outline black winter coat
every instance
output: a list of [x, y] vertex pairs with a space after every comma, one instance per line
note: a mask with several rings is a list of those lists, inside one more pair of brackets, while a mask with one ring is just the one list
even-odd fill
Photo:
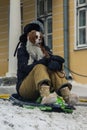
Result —
[[48, 69], [50, 69], [52, 71], [62, 71], [62, 65], [64, 62], [65, 61], [62, 57], [50, 54], [50, 57], [49, 58], [45, 58], [45, 57], [38, 61], [34, 61], [31, 65], [28, 65], [29, 54], [26, 49], [26, 44], [22, 43], [21, 44], [20, 46], [17, 50], [17, 61], [18, 59], [17, 66], [17, 82], [16, 89], [19, 95], [19, 88], [22, 82], [29, 73], [33, 68], [34, 66], [38, 64], [42, 64], [48, 67]]
[[42, 64], [47, 66], [47, 65], [50, 60], [50, 58], [45, 58], [45, 57], [42, 59], [38, 61], [34, 61], [33, 64], [29, 65], [26, 64], [28, 64], [29, 54], [26, 49], [26, 44], [22, 43], [21, 44], [17, 51], [17, 82], [16, 89], [18, 93], [19, 89], [19, 88], [22, 82], [29, 73], [33, 68], [36, 64]]

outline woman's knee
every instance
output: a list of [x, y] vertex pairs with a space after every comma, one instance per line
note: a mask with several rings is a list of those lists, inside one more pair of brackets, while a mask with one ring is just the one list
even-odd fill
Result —
[[48, 75], [48, 70], [46, 66], [41, 64], [37, 64], [39, 65], [36, 65], [33, 69], [34, 74], [38, 76], [38, 74], [41, 75], [39, 74], [44, 74]]
[[36, 69], [46, 69], [48, 68], [44, 65], [42, 64], [38, 64], [33, 68]]

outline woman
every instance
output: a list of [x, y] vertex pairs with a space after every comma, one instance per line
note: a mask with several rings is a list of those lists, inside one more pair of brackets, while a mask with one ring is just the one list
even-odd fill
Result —
[[[76, 103], [78, 98], [77, 97], [75, 94], [71, 94], [71, 90], [72, 86], [70, 83], [68, 83], [65, 77], [65, 72], [64, 74], [63, 67], [64, 59], [61, 57], [52, 55], [50, 51], [46, 50], [46, 48], [44, 44], [44, 39], [39, 47], [44, 51], [46, 55], [45, 55], [40, 59], [39, 60], [35, 59], [34, 60], [33, 62], [29, 64], [30, 53], [27, 50], [27, 44], [29, 37], [29, 35], [32, 30], [37, 30], [35, 31], [41, 32], [40, 20], [36, 22], [34, 24], [34, 22], [29, 24], [25, 26], [24, 31], [24, 35], [23, 33], [20, 37], [20, 47], [18, 48], [19, 44], [16, 49], [17, 53], [18, 64], [17, 75], [17, 86], [16, 86], [18, 94], [25, 100], [34, 101], [38, 99], [38, 97], [41, 97], [42, 99], [41, 103], [44, 104], [46, 104], [55, 103], [58, 95], [62, 96], [67, 104], [74, 104]], [[16, 52], [15, 53], [16, 55]]]

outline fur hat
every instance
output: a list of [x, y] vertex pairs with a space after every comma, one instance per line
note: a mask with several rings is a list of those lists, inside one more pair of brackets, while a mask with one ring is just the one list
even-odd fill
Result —
[[15, 50], [14, 55], [15, 57], [17, 50], [17, 49], [21, 42], [22, 43], [26, 43], [27, 41], [27, 34], [33, 30], [39, 31], [43, 33], [44, 32], [43, 21], [40, 19], [36, 19], [38, 20], [35, 20], [28, 24], [24, 27], [24, 33], [19, 37], [19, 41]]
[[33, 30], [40, 31], [40, 26], [38, 24], [30, 23], [31, 24], [27, 24], [24, 28], [24, 34], [27, 34]]
[[44, 31], [43, 24], [41, 20], [35, 20], [25, 26], [24, 29], [24, 34], [27, 34], [33, 30], [39, 31], [43, 33]]

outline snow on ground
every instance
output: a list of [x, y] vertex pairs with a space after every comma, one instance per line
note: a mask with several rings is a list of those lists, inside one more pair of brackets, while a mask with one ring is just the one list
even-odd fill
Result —
[[[13, 106], [12, 103], [6, 100], [4, 100], [0, 99], [0, 129], [3, 130], [37, 130], [87, 130], [87, 108], [87, 103], [82, 103], [86, 105], [80, 106], [74, 106], [76, 107], [76, 111], [75, 109], [72, 114], [65, 113], [49, 112], [45, 112], [41, 111], [37, 108], [33, 109], [28, 109], [17, 106]], [[77, 84], [76, 82], [72, 82], [73, 86], [74, 86], [72, 91], [77, 93], [78, 95], [87, 96], [87, 85], [85, 85]], [[0, 92], [4, 92], [5, 91], [7, 87], [3, 90], [1, 89]], [[0, 88], [4, 88], [2, 87], [0, 85]]]
[[87, 106], [77, 106], [73, 113], [71, 114], [63, 113], [49, 112], [45, 112], [41, 111], [37, 108], [33, 109], [28, 109], [16, 106], [13, 106], [11, 102], [7, 101], [0, 100], [0, 129], [3, 130], [35, 130], [87, 130]]
[[45, 112], [41, 111], [37, 108], [33, 109], [28, 109], [16, 106], [13, 106], [11, 102], [7, 101], [0, 100], [0, 129], [3, 130], [35, 130], [87, 130], [87, 106], [77, 106], [73, 113], [71, 114], [63, 113], [49, 112]]

